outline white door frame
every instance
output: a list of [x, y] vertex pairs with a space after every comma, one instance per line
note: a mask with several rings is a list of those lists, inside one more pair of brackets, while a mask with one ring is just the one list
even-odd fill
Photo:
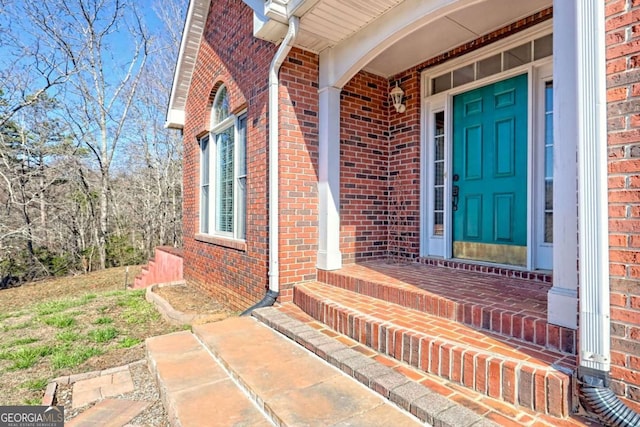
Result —
[[[430, 84], [432, 78], [466, 65], [507, 50], [526, 42], [534, 40], [552, 32], [552, 22], [546, 22], [480, 50], [424, 71], [421, 76], [421, 193], [420, 255], [440, 257], [446, 259], [452, 258], [452, 238], [451, 183], [449, 172], [452, 168], [452, 121], [453, 96], [527, 72], [528, 78], [528, 168], [527, 191], [528, 208], [527, 221], [528, 232], [527, 239], [527, 262], [526, 269], [531, 270], [541, 267], [550, 268], [549, 264], [543, 264], [539, 262], [542, 258], [537, 249], [540, 223], [540, 212], [544, 205], [544, 198], [540, 196], [539, 170], [545, 166], [540, 164], [540, 158], [544, 163], [544, 145], [541, 156], [539, 146], [540, 104], [544, 105], [544, 98], [539, 95], [540, 80], [552, 74], [551, 56], [444, 91], [435, 95], [431, 95]], [[445, 115], [444, 226], [443, 236], [433, 236], [433, 217], [434, 191], [431, 183], [434, 175], [434, 114], [444, 110]]]

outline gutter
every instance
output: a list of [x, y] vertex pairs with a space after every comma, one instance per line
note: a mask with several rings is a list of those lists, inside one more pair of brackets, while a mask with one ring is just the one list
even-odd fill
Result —
[[263, 299], [243, 312], [242, 316], [249, 315], [254, 309], [273, 305], [279, 294], [279, 178], [279, 73], [281, 66], [294, 44], [298, 34], [299, 24], [299, 18], [292, 15], [289, 19], [289, 28], [271, 63], [269, 71], [269, 107], [268, 111], [269, 117], [269, 225], [269, 288]]

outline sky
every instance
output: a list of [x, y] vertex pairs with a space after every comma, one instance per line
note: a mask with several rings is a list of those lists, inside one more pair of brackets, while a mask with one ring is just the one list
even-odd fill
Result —
[[[5, 1], [5, 7], [0, 7], [0, 88], [10, 83], [11, 76], [15, 74], [17, 69], [27, 67], [44, 69], [42, 58], [39, 65], [34, 65], [35, 55], [30, 54], [38, 47], [42, 53], [47, 48], [47, 39], [23, 10], [29, 0]], [[111, 48], [105, 51], [105, 58], [114, 68], [105, 67], [105, 72], [109, 75], [118, 76], [118, 71], [127, 65], [126, 60], [131, 57], [133, 46], [131, 35], [124, 24], [123, 26], [109, 35], [107, 40]], [[151, 0], [138, 0], [135, 4], [142, 13], [143, 23], [147, 29], [148, 33], [155, 37], [162, 37], [163, 25], [153, 9], [161, 3]], [[60, 22], [73, 22], [73, 17], [67, 16], [53, 4], [47, 21], [56, 25]], [[71, 25], [60, 32], [67, 37], [65, 41], [73, 43], [81, 33], [79, 25]], [[73, 5], [80, 1], [91, 3], [86, 0], [75, 0], [71, 1], [59, 0], [62, 4]], [[50, 58], [56, 57], [57, 51], [46, 52]], [[80, 10], [77, 6], [71, 11], [80, 16]], [[182, 21], [175, 24], [182, 27]], [[17, 46], [23, 47], [23, 54]], [[16, 67], [21, 61], [23, 66]], [[180, 0], [185, 3], [189, 0]], [[3, 71], [12, 70], [2, 74]], [[0, 0], [0, 6], [4, 1]], [[129, 17], [128, 22], [133, 21]]]

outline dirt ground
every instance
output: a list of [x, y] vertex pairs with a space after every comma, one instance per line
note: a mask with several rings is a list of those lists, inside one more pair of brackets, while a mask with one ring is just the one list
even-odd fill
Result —
[[187, 284], [174, 285], [157, 287], [153, 291], [161, 296], [171, 304], [174, 309], [186, 313], [211, 313], [221, 311], [226, 311], [225, 307], [210, 296]]
[[140, 266], [113, 268], [84, 275], [46, 279], [26, 284], [18, 287], [0, 290], [0, 303], [1, 311], [5, 313], [19, 310], [39, 302], [67, 297], [71, 297], [88, 293], [94, 293], [113, 290], [124, 290], [126, 284], [132, 284], [135, 277], [141, 270]]
[[195, 288], [186, 284], [175, 285], [156, 287], [153, 291], [164, 299], [176, 310], [188, 314], [198, 314], [197, 320], [193, 323], [205, 323], [222, 320], [237, 313], [230, 310], [210, 296]]

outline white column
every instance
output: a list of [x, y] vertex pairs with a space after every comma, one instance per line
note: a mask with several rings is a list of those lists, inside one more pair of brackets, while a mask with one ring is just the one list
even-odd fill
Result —
[[318, 184], [319, 202], [319, 232], [317, 268], [324, 270], [334, 270], [342, 267], [342, 255], [340, 251], [340, 119], [340, 95], [341, 89], [331, 86], [319, 89], [319, 180]]
[[579, 33], [576, 20], [577, 12], [576, 0], [554, 0], [553, 35], [554, 111], [554, 143], [553, 246], [553, 287], [548, 293], [548, 322], [554, 324], [570, 328], [577, 328], [577, 294], [578, 278], [577, 269], [578, 249], [577, 150], [580, 127], [578, 112], [579, 104], [577, 77], [579, 61], [577, 49]]

